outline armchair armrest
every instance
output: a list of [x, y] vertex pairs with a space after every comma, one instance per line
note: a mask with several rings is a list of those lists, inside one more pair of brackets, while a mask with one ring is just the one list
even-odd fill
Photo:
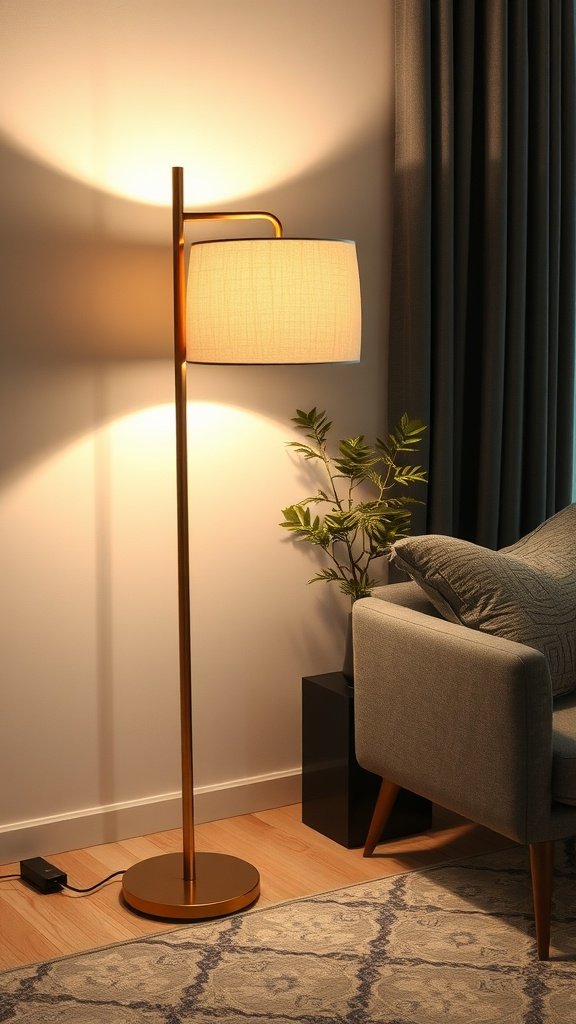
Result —
[[547, 662], [540, 652], [521, 644], [485, 634], [373, 596], [356, 602], [353, 611], [356, 753], [360, 765], [437, 803], [523, 843], [538, 841], [551, 820], [552, 696]]

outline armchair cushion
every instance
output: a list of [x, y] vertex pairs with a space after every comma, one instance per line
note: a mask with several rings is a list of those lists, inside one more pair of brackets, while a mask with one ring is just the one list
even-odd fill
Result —
[[547, 659], [554, 696], [567, 693], [576, 688], [576, 504], [572, 504], [549, 519], [512, 546], [496, 551], [448, 536], [432, 535], [405, 538], [392, 546], [391, 562], [418, 583], [436, 609], [448, 620], [500, 637], [522, 643], [540, 651]]

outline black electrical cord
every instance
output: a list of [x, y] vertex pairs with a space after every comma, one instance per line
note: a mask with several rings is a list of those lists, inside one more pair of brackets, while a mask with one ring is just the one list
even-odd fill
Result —
[[63, 882], [58, 883], [64, 888], [77, 893], [88, 893], [93, 891], [113, 878], [124, 874], [125, 869], [115, 872], [91, 886], [86, 888], [78, 888]]
[[[89, 893], [100, 887], [113, 878], [124, 874], [126, 869], [122, 869], [111, 874], [93, 885], [86, 888], [78, 888], [63, 882], [58, 883], [61, 887], [80, 894]], [[21, 873], [16, 873], [14, 874], [0, 875], [0, 881], [14, 879], [21, 879]]]

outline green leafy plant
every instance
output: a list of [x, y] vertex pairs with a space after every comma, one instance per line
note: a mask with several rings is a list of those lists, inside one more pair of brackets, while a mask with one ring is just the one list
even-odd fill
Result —
[[[308, 412], [298, 410], [292, 421], [312, 444], [294, 441], [287, 444], [306, 460], [316, 460], [321, 463], [326, 480], [326, 489], [319, 488], [317, 493], [283, 509], [281, 527], [292, 533], [295, 539], [319, 546], [334, 564], [321, 570], [307, 582], [337, 582], [341, 591], [354, 601], [369, 595], [378, 582], [372, 575], [374, 562], [385, 557], [396, 540], [410, 534], [412, 507], [423, 502], [403, 492], [412, 485], [427, 481], [427, 474], [421, 466], [404, 464], [405, 453], [414, 454], [421, 442], [426, 426], [404, 414], [386, 440], [377, 439], [374, 444], [367, 444], [363, 435], [338, 441], [338, 455], [332, 456], [328, 453], [328, 435], [332, 424], [323, 412], [314, 408]], [[310, 510], [322, 504], [330, 506], [322, 515]]]

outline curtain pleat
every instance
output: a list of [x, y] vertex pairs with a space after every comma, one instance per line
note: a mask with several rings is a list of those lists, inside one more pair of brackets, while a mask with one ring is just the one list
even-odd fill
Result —
[[396, 151], [389, 365], [389, 411], [392, 422], [405, 410], [429, 423], [427, 518], [415, 527], [460, 536], [494, 548], [509, 544], [571, 500], [572, 479], [576, 271], [575, 248], [575, 175], [574, 0], [395, 0], [396, 85]]

